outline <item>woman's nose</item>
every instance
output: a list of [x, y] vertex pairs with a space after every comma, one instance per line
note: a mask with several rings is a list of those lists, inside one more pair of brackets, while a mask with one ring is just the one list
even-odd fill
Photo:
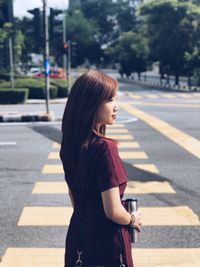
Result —
[[118, 111], [119, 109], [119, 107], [117, 103], [116, 103], [114, 107], [114, 111]]

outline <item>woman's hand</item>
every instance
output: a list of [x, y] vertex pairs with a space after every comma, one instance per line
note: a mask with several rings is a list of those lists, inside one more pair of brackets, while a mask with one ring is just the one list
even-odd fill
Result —
[[141, 219], [142, 216], [140, 211], [135, 211], [131, 213], [133, 214], [135, 218], [135, 222], [133, 224], [133, 228], [134, 228], [139, 232], [141, 232], [141, 228], [142, 224]]

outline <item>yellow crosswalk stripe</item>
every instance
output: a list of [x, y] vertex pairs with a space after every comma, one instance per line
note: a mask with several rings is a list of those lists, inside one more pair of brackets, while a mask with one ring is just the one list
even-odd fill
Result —
[[60, 144], [55, 142], [54, 141], [52, 148], [55, 149], [60, 149]]
[[196, 97], [200, 97], [200, 93], [192, 93], [192, 95]]
[[178, 93], [176, 95], [179, 97], [186, 98], [190, 98], [193, 96], [188, 93]]
[[155, 165], [153, 164], [133, 164], [133, 167], [135, 167], [139, 169], [153, 173], [159, 173], [159, 171]]
[[129, 134], [119, 135], [108, 134], [105, 136], [112, 139], [121, 140], [133, 140], [133, 136]]
[[170, 94], [164, 93], [159, 95], [165, 98], [172, 99], [172, 98], [176, 98], [176, 95], [174, 94]]
[[106, 134], [111, 134], [116, 133], [114, 134], [118, 133], [116, 134], [125, 133], [129, 133], [129, 132], [126, 128], [122, 129], [124, 128], [116, 129], [117, 128], [113, 129], [109, 128], [111, 129], [107, 129], [106, 132]]
[[59, 154], [59, 152], [50, 152], [48, 158], [49, 159], [60, 159]]
[[121, 142], [121, 140], [118, 144], [119, 149], [124, 148], [138, 148], [141, 146], [136, 142]]
[[[166, 226], [166, 225], [170, 226], [198, 225], [199, 227], [200, 223], [198, 217], [189, 207], [185, 206], [176, 206], [174, 207], [141, 207], [140, 209], [143, 215], [143, 225], [153, 225]], [[20, 218], [17, 226], [62, 226], [69, 225], [69, 221], [72, 213], [72, 207], [24, 207]]]
[[145, 152], [139, 151], [135, 152], [119, 152], [119, 154], [122, 160], [123, 159], [148, 159], [148, 157]]
[[[200, 108], [200, 105], [198, 104], [190, 104], [186, 103], [188, 104], [183, 103], [185, 104], [179, 103], [164, 103], [148, 102], [144, 102], [138, 101], [133, 103], [131, 103], [135, 105], [150, 106], [154, 106], [169, 107], [186, 108]], [[130, 101], [129, 103], [131, 104]]]
[[64, 249], [62, 248], [8, 248], [3, 258], [3, 262], [1, 264], [0, 262], [0, 267], [56, 267], [63, 267], [64, 265]]
[[125, 127], [124, 124], [120, 124], [116, 123], [116, 124], [111, 125], [113, 126], [108, 125], [107, 124], [106, 129], [109, 129], [112, 128], [110, 129], [115, 128], [124, 128]]
[[200, 159], [200, 141], [193, 137], [179, 130], [162, 120], [145, 112], [141, 111], [141, 110], [134, 107], [129, 104], [123, 102], [119, 102], [120, 107], [121, 107], [134, 116], [136, 116], [164, 135], [171, 140], [179, 145], [187, 151], [193, 155]]
[[62, 174], [64, 173], [63, 168], [64, 167], [60, 164], [52, 164], [50, 165], [44, 165], [42, 172], [44, 174]]
[[[145, 249], [133, 248], [132, 251], [134, 261], [137, 267], [200, 267], [200, 248], [181, 248], [159, 249]], [[8, 248], [4, 257], [2, 263], [0, 263], [0, 267], [60, 267], [64, 267], [64, 248]]]
[[125, 193], [126, 194], [150, 194], [157, 193], [162, 194], [160, 193], [168, 194], [172, 194], [176, 193], [175, 191], [167, 181], [161, 182], [154, 181], [148, 182], [143, 182], [129, 181], [126, 188]]
[[129, 92], [128, 96], [134, 99], [141, 99], [142, 97], [142, 96], [130, 93]]
[[[148, 249], [132, 248], [132, 252], [134, 261], [136, 267], [200, 267], [200, 248], [171, 248], [167, 249], [163, 248], [159, 249]], [[8, 248], [3, 258], [2, 264], [0, 262], [0, 267], [60, 267], [64, 267], [64, 255], [65, 251], [64, 248]]]
[[18, 226], [60, 226], [69, 225], [70, 219], [73, 211], [72, 207], [24, 207], [18, 223]]
[[[176, 192], [175, 191], [167, 181], [161, 182], [155, 181], [147, 182], [129, 181], [125, 191], [125, 194], [149, 194], [158, 193], [173, 194]], [[66, 182], [44, 182], [40, 181], [35, 183], [32, 193], [35, 194], [67, 194], [68, 192], [68, 188]]]
[[200, 249], [198, 248], [172, 248], [166, 249], [163, 248], [159, 249], [132, 249], [132, 251], [133, 257], [135, 261], [136, 267], [199, 267], [200, 265]]
[[144, 96], [147, 98], [154, 99], [156, 99], [160, 96], [152, 94], [148, 94]]
[[32, 193], [35, 194], [67, 194], [68, 190], [68, 188], [66, 182], [36, 182], [33, 189]]
[[166, 226], [166, 225], [170, 226], [175, 225], [173, 226], [188, 225], [200, 225], [200, 222], [197, 215], [190, 208], [186, 206], [176, 206], [174, 207], [155, 207], [141, 208], [142, 213], [143, 215], [143, 219], [144, 225], [161, 225]]

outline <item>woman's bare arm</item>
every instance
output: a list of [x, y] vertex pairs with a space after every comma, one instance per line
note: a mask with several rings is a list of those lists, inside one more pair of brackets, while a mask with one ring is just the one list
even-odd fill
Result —
[[[130, 214], [129, 214], [121, 203], [120, 195], [119, 191], [119, 187], [115, 187], [101, 193], [102, 197], [103, 205], [106, 216], [111, 220], [119, 224], [126, 225], [128, 225], [130, 222], [131, 218]], [[134, 212], [135, 220], [135, 224], [134, 222], [135, 228], [139, 231], [140, 231], [141, 219], [141, 214], [139, 211], [135, 211], [137, 212]]]

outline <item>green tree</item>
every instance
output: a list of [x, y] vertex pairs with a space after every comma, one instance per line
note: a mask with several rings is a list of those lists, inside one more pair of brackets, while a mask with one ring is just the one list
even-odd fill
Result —
[[12, 33], [12, 24], [10, 23], [4, 23], [3, 27], [0, 30], [0, 56], [1, 60], [0, 61], [0, 70], [4, 72], [8, 71], [9, 69], [9, 52], [8, 41], [9, 37]]
[[15, 66], [19, 66], [21, 62], [22, 52], [23, 54], [24, 42], [24, 36], [21, 30], [16, 30], [14, 36], [14, 58]]
[[154, 0], [142, 7], [141, 14], [145, 16], [147, 25], [147, 33], [148, 35], [151, 53], [151, 60], [160, 62], [161, 74], [164, 72], [171, 73], [175, 75], [176, 79], [175, 83], [178, 84], [180, 74], [183, 74], [186, 62], [185, 57], [186, 52], [192, 52], [195, 43], [199, 36], [197, 36], [199, 24], [199, 11], [196, 6], [191, 3], [186, 3], [175, 0]]
[[[98, 43], [96, 39], [97, 30], [94, 24], [90, 23], [84, 16], [81, 10], [70, 10], [67, 15], [66, 25], [67, 31], [67, 39], [71, 41], [72, 41], [72, 56], [73, 54], [72, 60], [73, 65], [78, 65], [84, 63], [87, 58], [91, 61], [89, 62], [94, 62], [99, 60], [100, 52], [100, 48]], [[73, 53], [73, 49], [77, 50]]]
[[4, 28], [0, 29], [0, 59], [1, 57], [0, 65], [0, 69], [4, 72], [9, 71], [9, 48], [8, 44], [9, 42], [9, 38], [10, 36], [13, 40], [13, 47], [14, 63], [15, 67], [19, 66], [20, 62], [21, 62], [21, 58], [24, 45], [24, 37], [23, 33], [19, 30], [17, 29], [13, 29], [13, 28], [12, 24], [8, 22], [9, 23], [4, 23], [3, 27]]
[[112, 0], [100, 0], [102, 1], [96, 0], [86, 0], [82, 2], [81, 8], [85, 17], [89, 20], [91, 24], [96, 26], [98, 34], [97, 35], [98, 41], [101, 45], [106, 43], [112, 40], [113, 32], [113, 28], [115, 24], [115, 5]]
[[135, 31], [138, 23], [138, 17], [136, 16], [136, 12], [135, 1], [131, 0], [117, 0], [115, 4], [116, 19], [118, 28], [121, 34], [123, 32]]
[[115, 47], [112, 52], [113, 53], [114, 53], [117, 58], [117, 59], [121, 66], [120, 70], [121, 74], [125, 74], [128, 76], [130, 76], [132, 72], [137, 72], [140, 79], [140, 73], [144, 71], [146, 71], [148, 54], [148, 46], [147, 41], [143, 36], [141, 33], [125, 32], [127, 33], [122, 33]]

